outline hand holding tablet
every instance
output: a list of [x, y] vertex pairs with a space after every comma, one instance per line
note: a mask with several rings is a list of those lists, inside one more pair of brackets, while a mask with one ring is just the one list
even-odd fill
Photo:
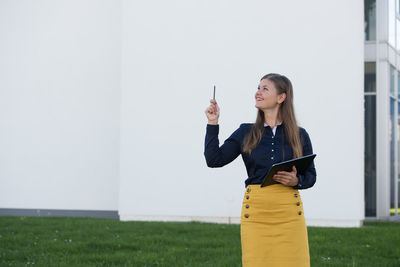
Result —
[[262, 183], [261, 182], [261, 187], [279, 183], [273, 179], [273, 176], [279, 171], [284, 171], [291, 172], [292, 170], [292, 166], [295, 166], [297, 170], [297, 173], [304, 174], [305, 172], [311, 164], [313, 160], [316, 156], [316, 154], [310, 154], [312, 155], [308, 155], [294, 159], [274, 164], [272, 166], [265, 177]]

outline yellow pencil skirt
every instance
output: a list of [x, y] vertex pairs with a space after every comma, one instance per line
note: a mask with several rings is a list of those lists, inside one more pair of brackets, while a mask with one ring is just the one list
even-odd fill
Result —
[[267, 267], [310, 267], [310, 262], [308, 240], [308, 235], [304, 217], [303, 204], [298, 190], [282, 184], [276, 184], [260, 188], [260, 185], [247, 185], [244, 195], [241, 216], [241, 226], [242, 263], [243, 267], [256, 267], [260, 266]]

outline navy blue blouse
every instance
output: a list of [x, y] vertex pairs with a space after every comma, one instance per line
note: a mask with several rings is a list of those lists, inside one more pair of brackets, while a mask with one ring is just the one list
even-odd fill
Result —
[[[233, 132], [229, 138], [219, 147], [219, 141], [218, 137], [219, 131], [219, 125], [215, 125], [207, 124], [205, 140], [205, 147], [204, 154], [208, 167], [221, 167], [231, 162], [241, 154], [243, 160], [247, 170], [248, 177], [245, 181], [245, 186], [252, 184], [261, 184], [265, 176], [269, 170], [272, 164], [292, 159], [293, 155], [292, 149], [284, 137], [283, 124], [277, 125], [275, 136], [271, 128], [268, 124], [265, 128], [264, 134], [258, 146], [254, 149], [250, 155], [242, 151], [242, 145], [244, 138], [254, 124], [250, 123], [243, 123], [237, 130]], [[299, 179], [299, 183], [292, 188], [299, 189], [304, 189], [312, 187], [316, 181], [316, 173], [314, 161], [304, 174], [296, 174]], [[308, 134], [304, 128], [300, 127], [300, 135], [303, 151], [303, 156], [313, 154], [312, 144]]]

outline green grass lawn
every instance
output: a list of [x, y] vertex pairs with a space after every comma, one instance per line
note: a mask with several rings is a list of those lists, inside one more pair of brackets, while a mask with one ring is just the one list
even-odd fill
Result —
[[[207, 223], [126, 222], [104, 219], [53, 217], [11, 217], [5, 216], [0, 218], [0, 266], [230, 266], [241, 266], [240, 225], [211, 224]], [[372, 266], [376, 267], [389, 266], [400, 266], [400, 223], [381, 222], [377, 223], [368, 222], [361, 228], [330, 228], [308, 227], [311, 262], [311, 266]]]

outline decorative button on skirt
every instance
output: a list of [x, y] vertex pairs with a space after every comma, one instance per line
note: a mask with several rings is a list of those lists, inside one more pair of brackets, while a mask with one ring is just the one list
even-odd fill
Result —
[[307, 228], [305, 222], [302, 200], [298, 190], [282, 184], [275, 184], [261, 188], [259, 185], [248, 185], [244, 195], [241, 216], [241, 233], [242, 255], [242, 263], [243, 267], [309, 267], [310, 263]]

